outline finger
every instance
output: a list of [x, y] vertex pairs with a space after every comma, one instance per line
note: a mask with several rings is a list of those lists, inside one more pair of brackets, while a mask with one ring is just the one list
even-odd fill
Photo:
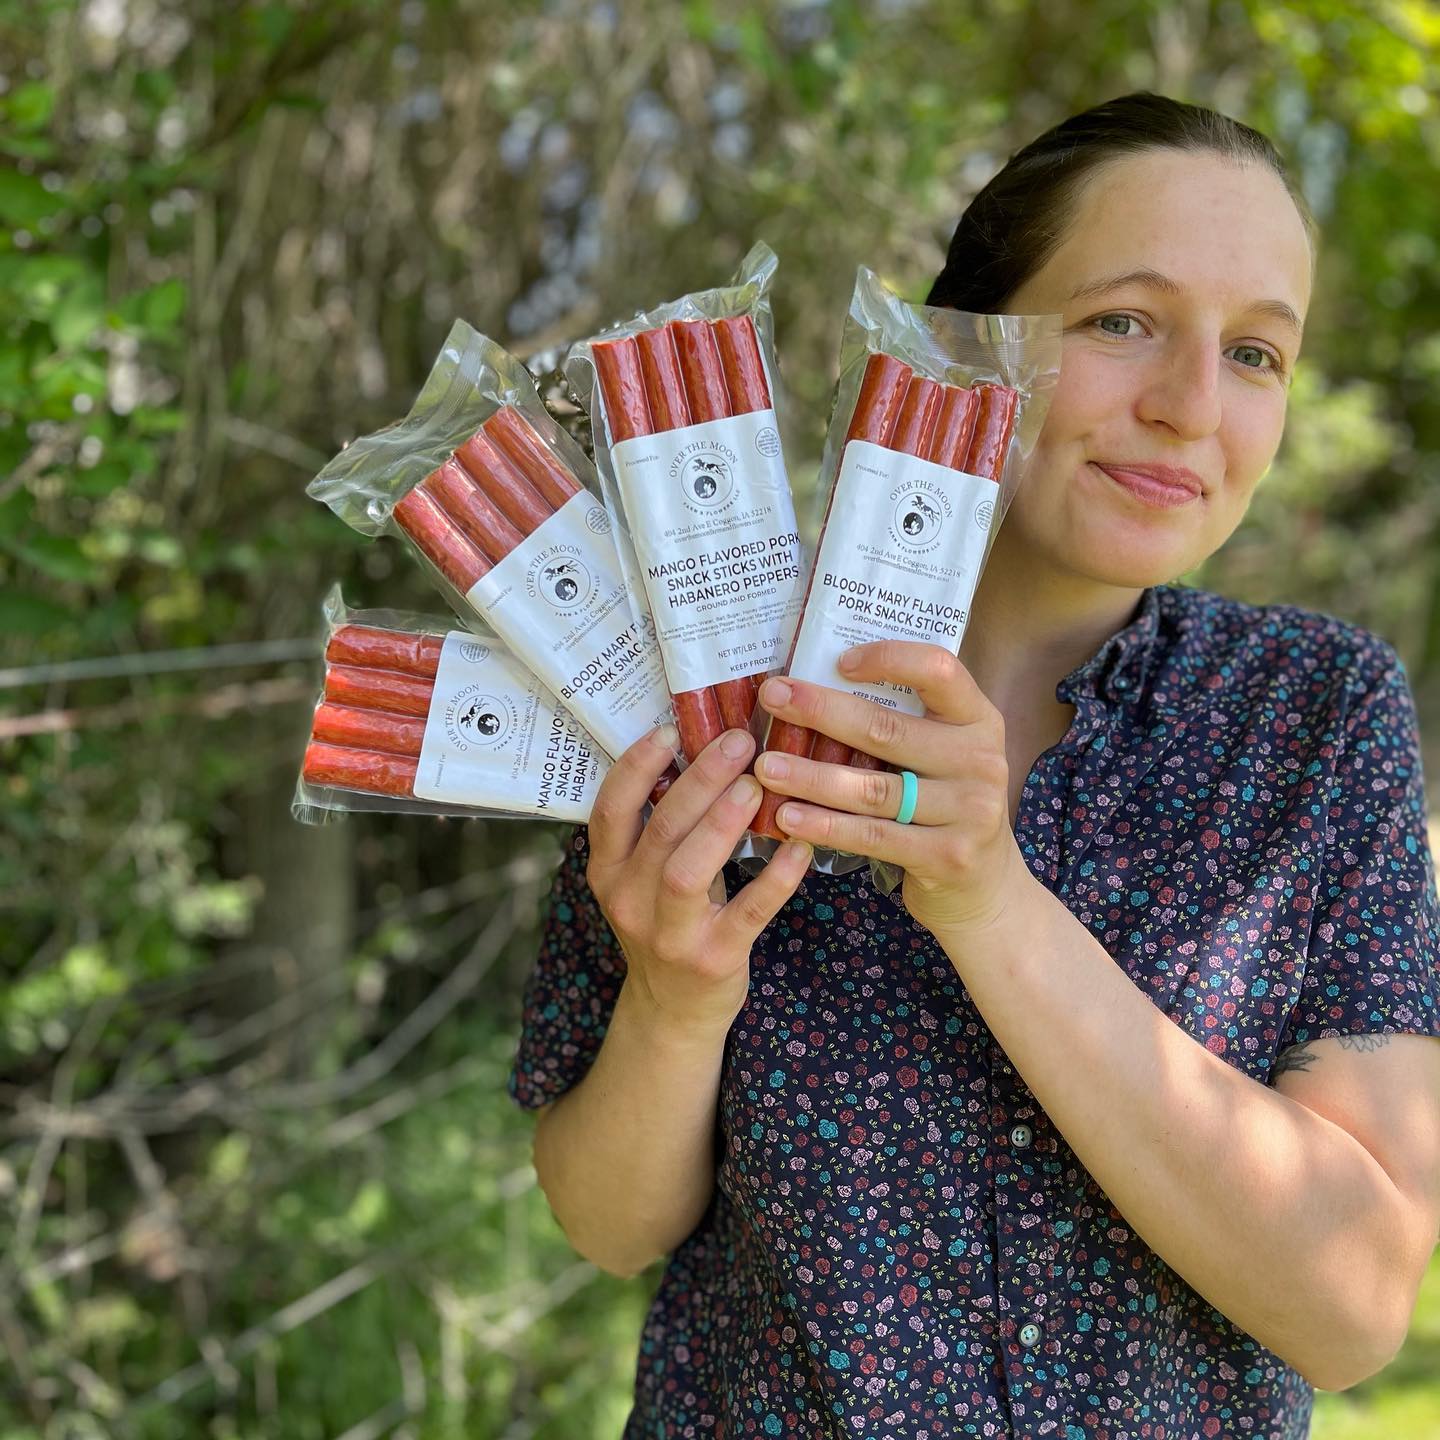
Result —
[[655, 807], [635, 847], [635, 856], [648, 864], [659, 865], [690, 833], [700, 819], [744, 770], [753, 752], [755, 743], [753, 737], [744, 731], [728, 730], [709, 743], [674, 782]]
[[944, 770], [947, 754], [953, 747], [955, 726], [948, 722], [909, 715], [869, 699], [789, 677], [772, 677], [761, 687], [760, 700], [766, 710], [785, 721], [812, 729], [872, 756], [924, 773]]
[[792, 896], [809, 868], [812, 852], [808, 844], [788, 842], [778, 849], [761, 874], [745, 886], [725, 907], [715, 922], [720, 931], [741, 945], [750, 946]]
[[656, 893], [656, 921], [661, 928], [678, 927], [694, 919], [697, 902], [709, 903], [712, 884], [736, 846], [759, 805], [763, 790], [753, 776], [742, 775], [711, 803], [689, 831], [662, 861]]
[[[755, 772], [766, 788], [780, 795], [794, 797], [826, 808], [885, 819], [896, 818], [905, 792], [900, 774], [825, 763], [804, 758], [768, 753], [757, 758]], [[931, 778], [919, 781], [913, 823], [933, 825], [947, 823], [957, 817], [955, 789], [946, 780]]]
[[642, 811], [658, 779], [673, 762], [679, 738], [674, 725], [663, 725], [627, 748], [610, 767], [596, 795], [589, 823], [591, 862], [601, 866], [617, 865], [629, 858], [642, 834]]
[[923, 861], [937, 831], [933, 828], [910, 824], [902, 825], [892, 820], [849, 814], [794, 801], [786, 801], [777, 811], [777, 825], [792, 838], [809, 844], [899, 865], [908, 870], [917, 868], [917, 862]]
[[858, 645], [841, 654], [836, 666], [847, 680], [870, 683], [883, 682], [910, 687], [921, 698], [930, 714], [953, 723], [968, 723], [985, 717], [992, 706], [960, 659], [943, 647], [929, 642], [888, 640]]

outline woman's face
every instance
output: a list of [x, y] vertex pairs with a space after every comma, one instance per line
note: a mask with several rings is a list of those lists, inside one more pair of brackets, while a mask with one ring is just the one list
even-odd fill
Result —
[[1031, 565], [1118, 586], [1141, 587], [1173, 580], [1213, 554], [1236, 528], [1281, 439], [1289, 375], [1296, 358], [1311, 285], [1311, 253], [1303, 223], [1281, 181], [1266, 167], [1236, 162], [1216, 154], [1157, 150], [1110, 163], [1085, 183], [1066, 237], [1051, 258], [1005, 305], [1014, 313], [1057, 313], [1063, 316], [1062, 365], [1033, 464], [1016, 493], [1001, 533]]

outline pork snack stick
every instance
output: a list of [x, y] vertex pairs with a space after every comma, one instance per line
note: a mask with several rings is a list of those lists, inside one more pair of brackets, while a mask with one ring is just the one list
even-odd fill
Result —
[[444, 622], [395, 612], [348, 612], [336, 586], [326, 602], [327, 635], [324, 694], [313, 714], [293, 810], [298, 818], [312, 822], [355, 809], [388, 809], [473, 817], [532, 816], [568, 821], [586, 820], [608, 764], [593, 740], [495, 635], [444, 629]]
[[546, 411], [526, 370], [514, 357], [461, 321], [455, 323], [420, 395], [404, 420], [351, 442], [311, 483], [307, 491], [364, 534], [394, 533], [413, 549], [461, 616], [493, 632], [613, 758], [672, 715], [660, 654], [648, 617], [633, 612], [607, 511], [592, 467], [581, 450]]
[[592, 418], [599, 472], [619, 524], [622, 553], [631, 552], [643, 604], [654, 622], [688, 760], [722, 728], [753, 728], [758, 684], [785, 654], [798, 610], [799, 539], [776, 415], [771, 311], [768, 296], [776, 261], [766, 246], [756, 245], [729, 287], [691, 293], [572, 347], [564, 370]]
[[[855, 694], [911, 715], [923, 714], [923, 703], [907, 686], [847, 680], [835, 662], [850, 647], [886, 639], [935, 642], [957, 655], [970, 617], [971, 602], [993, 537], [1035, 444], [1059, 367], [1058, 317], [980, 315], [904, 303], [861, 266], [843, 338], [840, 378], [819, 477], [825, 517], [786, 671], [798, 678]], [[815, 759], [875, 768], [880, 762], [819, 735], [806, 751], [794, 726], [772, 722], [765, 745]], [[775, 817], [783, 796], [767, 795], [751, 826], [768, 844], [784, 837]], [[821, 868], [850, 869], [860, 862], [818, 854]], [[876, 883], [884, 891], [899, 878], [877, 866]]]

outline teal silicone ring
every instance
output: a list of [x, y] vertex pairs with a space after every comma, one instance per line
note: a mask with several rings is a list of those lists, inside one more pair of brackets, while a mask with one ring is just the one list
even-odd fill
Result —
[[901, 770], [903, 788], [901, 804], [895, 819], [897, 823], [907, 824], [912, 821], [916, 808], [918, 796], [918, 783], [917, 776], [909, 770]]

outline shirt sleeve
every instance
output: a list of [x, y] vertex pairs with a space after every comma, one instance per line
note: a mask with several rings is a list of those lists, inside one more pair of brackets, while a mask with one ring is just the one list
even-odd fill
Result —
[[588, 830], [583, 826], [576, 828], [553, 883], [536, 961], [525, 985], [518, 1050], [507, 1084], [508, 1095], [523, 1109], [536, 1110], [566, 1092], [586, 1074], [602, 1044], [626, 970], [624, 955], [587, 882]]
[[1315, 892], [1315, 913], [1300, 992], [1288, 1019], [1278, 1050], [1328, 1036], [1386, 1033], [1440, 1034], [1440, 909], [1430, 848], [1417, 716], [1404, 669], [1393, 650], [1383, 647], [1390, 662], [1379, 680], [1356, 702], [1342, 726], [1322, 861]]

